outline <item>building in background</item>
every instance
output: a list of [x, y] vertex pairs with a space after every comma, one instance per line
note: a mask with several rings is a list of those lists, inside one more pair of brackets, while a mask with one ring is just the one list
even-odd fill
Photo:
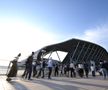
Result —
[[[41, 57], [43, 57], [47, 55], [48, 54], [49, 54], [49, 58], [53, 52], [56, 52], [57, 55], [59, 60], [60, 60], [59, 55], [57, 52], [58, 51], [66, 52], [67, 54], [63, 61], [62, 62], [62, 63], [69, 64], [71, 62], [75, 63], [75, 64], [79, 63], [90, 62], [92, 61], [96, 63], [97, 65], [100, 61], [107, 60], [108, 60], [108, 52], [101, 46], [94, 43], [82, 40], [76, 39], [73, 39], [69, 40], [59, 43], [47, 46], [46, 46], [35, 52], [35, 58], [37, 58], [37, 60], [41, 60]], [[41, 52], [44, 50], [46, 52]]]

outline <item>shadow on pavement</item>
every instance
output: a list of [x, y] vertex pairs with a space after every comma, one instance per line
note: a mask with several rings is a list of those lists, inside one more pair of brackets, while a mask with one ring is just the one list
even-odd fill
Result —
[[9, 84], [12, 84], [10, 85], [16, 89], [14, 90], [28, 90], [28, 88], [18, 82], [14, 81], [10, 81]]
[[[37, 79], [36, 80], [32, 80], [31, 83], [35, 83], [43, 85], [48, 87], [52, 89], [51, 90], [80, 90], [81, 88], [79, 89], [79, 87], [77, 87], [70, 85], [64, 85], [53, 83], [46, 81], [42, 80], [38, 79], [40, 80]], [[83, 88], [82, 88], [84, 90], [87, 90]]]
[[[103, 88], [104, 88], [108, 89], [108, 86], [106, 85], [100, 85], [96, 84], [92, 83], [94, 84], [90, 83], [85, 83], [87, 82], [83, 83], [85, 82], [80, 82], [67, 80], [54, 79], [52, 80], [57, 81], [58, 81], [71, 83], [83, 85], [92, 86]], [[98, 79], [97, 82], [99, 82]], [[101, 83], [101, 82], [100, 81], [100, 83]]]

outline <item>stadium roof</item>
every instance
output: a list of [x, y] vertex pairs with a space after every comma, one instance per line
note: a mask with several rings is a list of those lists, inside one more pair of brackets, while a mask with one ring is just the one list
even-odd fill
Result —
[[[89, 53], [91, 50], [92, 52], [90, 53], [96, 55], [96, 53], [103, 54], [104, 55], [100, 58], [103, 59], [108, 59], [108, 54], [106, 50], [101, 46], [94, 43], [82, 40], [76, 39], [71, 39], [60, 43], [55, 44], [46, 46], [35, 52], [36, 55], [38, 60], [40, 60], [40, 58], [42, 54], [43, 53], [45, 55], [51, 52], [58, 51], [68, 52], [68, 55], [66, 56], [65, 60], [66, 59], [65, 61], [64, 59], [65, 63], [67, 59], [66, 60], [67, 56], [68, 56], [68, 60], [69, 59], [69, 55], [73, 56], [72, 55], [74, 52], [75, 54], [75, 49], [78, 48], [77, 52], [76, 53], [76, 54], [80, 53], [79, 54], [83, 53], [82, 56], [84, 53], [85, 52], [86, 52], [88, 48]], [[43, 51], [41, 50], [45, 50], [45, 52], [41, 52]], [[98, 53], [101, 51], [103, 53]], [[93, 53], [94, 51], [95, 53]]]

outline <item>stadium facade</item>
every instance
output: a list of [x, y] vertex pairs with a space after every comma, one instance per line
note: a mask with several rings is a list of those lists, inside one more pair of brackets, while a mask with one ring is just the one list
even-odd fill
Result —
[[[93, 61], [97, 63], [97, 65], [100, 61], [107, 60], [108, 60], [108, 52], [101, 46], [94, 43], [82, 40], [76, 39], [73, 39], [69, 40], [59, 43], [47, 46], [46, 46], [35, 52], [35, 57], [37, 60], [41, 60], [41, 58], [44, 54], [44, 56], [50, 53], [57, 51], [67, 52], [67, 54], [63, 61], [61, 62], [67, 64], [71, 62], [73, 62], [77, 64], [77, 63], [81, 63]], [[46, 52], [43, 52], [44, 51]]]

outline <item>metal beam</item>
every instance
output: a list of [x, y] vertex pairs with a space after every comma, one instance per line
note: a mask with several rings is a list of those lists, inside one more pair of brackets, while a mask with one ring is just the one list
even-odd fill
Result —
[[72, 56], [72, 58], [70, 55], [70, 63], [71, 63], [76, 52], [79, 45], [80, 41], [79, 41], [76, 47]]
[[[100, 58], [101, 60], [104, 55], [105, 55], [104, 50]], [[99, 59], [99, 61], [100, 61], [100, 60]]]
[[53, 52], [52, 50], [48, 58], [49, 59]]
[[85, 43], [84, 43], [82, 48], [76, 60], [77, 63], [78, 61], [80, 56], [85, 46]]
[[97, 58], [101, 50], [100, 47], [94, 59], [96, 62], [97, 60]]
[[90, 59], [94, 59], [93, 58], [97, 51], [98, 47], [97, 45], [96, 47], [93, 54], [92, 55]]
[[60, 62], [61, 62], [58, 52], [56, 50], [56, 53]]
[[94, 44], [86, 60], [88, 60], [92, 52], [92, 50], [93, 50], [95, 45]]
[[97, 59], [99, 61], [100, 61], [101, 53], [102, 55], [103, 51], [101, 48], [101, 51], [98, 56]]
[[84, 61], [85, 56], [87, 53], [91, 45], [92, 44], [89, 44], [87, 50], [85, 52], [83, 57], [81, 61]]

